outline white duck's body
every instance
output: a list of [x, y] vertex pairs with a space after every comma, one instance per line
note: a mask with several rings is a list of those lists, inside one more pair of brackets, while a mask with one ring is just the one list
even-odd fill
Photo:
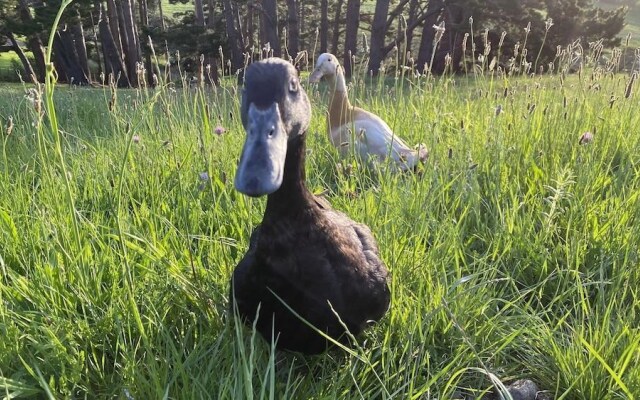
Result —
[[318, 82], [323, 76], [327, 81], [332, 89], [329, 107], [328, 126], [329, 139], [342, 155], [346, 155], [351, 151], [366, 160], [372, 158], [382, 161], [388, 157], [392, 158], [397, 166], [403, 170], [414, 169], [418, 163], [426, 158], [427, 152], [422, 144], [416, 149], [410, 148], [401, 138], [396, 135], [385, 121], [375, 114], [351, 105], [347, 96], [346, 83], [343, 72], [335, 56], [325, 53], [319, 57], [316, 68], [310, 77], [310, 82]]

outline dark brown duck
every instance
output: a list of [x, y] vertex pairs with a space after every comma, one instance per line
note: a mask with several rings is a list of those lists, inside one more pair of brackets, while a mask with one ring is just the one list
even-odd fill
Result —
[[354, 222], [343, 213], [333, 210], [326, 202], [314, 196], [305, 186], [305, 135], [311, 119], [311, 108], [307, 96], [299, 83], [296, 71], [291, 64], [280, 59], [272, 58], [251, 64], [246, 71], [241, 107], [241, 118], [247, 134], [235, 179], [235, 188], [248, 196], [269, 195], [262, 223], [252, 233], [248, 252], [235, 269], [231, 282], [231, 303], [246, 322], [251, 324], [257, 319], [256, 328], [267, 341], [274, 340], [279, 348], [311, 354], [324, 351], [331, 343], [306, 324], [308, 323], [340, 342], [347, 343], [344, 325], [353, 336], [359, 334], [370, 322], [379, 320], [389, 307], [388, 271], [380, 258], [376, 242], [367, 226]]

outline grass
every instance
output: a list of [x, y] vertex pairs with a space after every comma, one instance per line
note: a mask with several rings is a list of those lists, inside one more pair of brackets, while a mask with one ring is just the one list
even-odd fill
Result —
[[167, 0], [162, 0], [163, 13], [165, 14], [165, 17], [173, 18], [175, 13], [182, 13], [188, 11], [194, 11], [194, 5], [192, 1], [185, 3], [177, 2], [172, 4]]
[[[557, 399], [633, 398], [640, 396], [640, 309], [638, 305], [640, 214], [640, 116], [637, 112], [638, 87], [627, 76], [588, 68], [576, 77], [559, 73], [537, 78], [491, 74], [486, 69], [467, 77], [409, 78], [352, 82], [353, 101], [379, 114], [410, 143], [426, 142], [431, 156], [418, 175], [400, 175], [384, 167], [368, 172], [353, 159], [340, 160], [325, 135], [326, 87], [306, 87], [314, 107], [307, 166], [308, 184], [315, 193], [326, 190], [333, 206], [370, 226], [392, 275], [392, 306], [386, 317], [365, 335], [352, 354], [329, 353], [315, 358], [275, 352], [249, 328], [240, 326], [228, 314], [228, 278], [246, 250], [251, 230], [261, 219], [265, 200], [245, 198], [233, 189], [232, 181], [244, 135], [238, 114], [239, 92], [231, 83], [215, 90], [163, 87], [153, 90], [129, 90], [56, 88], [54, 97], [59, 139], [49, 113], [42, 113], [35, 92], [26, 97], [23, 88], [0, 86], [0, 336], [0, 388], [5, 397], [234, 398], [451, 398], [456, 391], [478, 396], [492, 388], [492, 378], [507, 382], [527, 376]], [[595, 133], [592, 143], [577, 144], [586, 130]], [[213, 134], [217, 125], [227, 129], [223, 135]], [[14, 124], [7, 136], [9, 117]]]
[[22, 65], [17, 55], [13, 52], [5, 52], [0, 54], [0, 82], [5, 82], [7, 81], [14, 82], [19, 80], [16, 71], [21, 69]]

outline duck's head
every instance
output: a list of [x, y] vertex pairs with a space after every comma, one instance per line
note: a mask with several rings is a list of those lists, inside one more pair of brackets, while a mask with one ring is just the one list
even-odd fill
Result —
[[322, 77], [327, 76], [332, 76], [337, 74], [341, 67], [337, 59], [333, 54], [327, 53], [323, 53], [318, 57], [315, 68], [309, 77], [309, 81], [313, 83], [319, 82]]
[[235, 187], [240, 192], [253, 197], [271, 194], [281, 186], [283, 180], [285, 161], [289, 143], [300, 138], [307, 131], [311, 118], [311, 107], [307, 95], [300, 85], [296, 70], [291, 63], [277, 58], [271, 58], [250, 64], [245, 73], [241, 105], [241, 119], [247, 134], [235, 178]]

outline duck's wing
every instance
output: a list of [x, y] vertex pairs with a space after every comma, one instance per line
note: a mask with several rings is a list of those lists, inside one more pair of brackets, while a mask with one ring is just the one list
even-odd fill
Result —
[[314, 196], [314, 200], [317, 205], [322, 209], [325, 210], [331, 210], [332, 208], [331, 203], [325, 198], [321, 196], [315, 195]]
[[376, 115], [367, 111], [361, 109], [357, 109], [354, 120], [354, 126], [356, 137], [359, 142], [361, 149], [365, 149], [371, 155], [376, 155], [382, 159], [391, 156], [404, 169], [413, 167], [421, 158], [420, 153], [416, 150], [411, 148], [405, 143], [403, 139], [393, 132], [386, 122]]
[[230, 284], [230, 291], [229, 295], [230, 305], [238, 307], [242, 315], [245, 308], [252, 307], [246, 303], [252, 303], [254, 299], [248, 299], [244, 298], [245, 294], [253, 292], [247, 288], [254, 285], [252, 281], [255, 277], [251, 275], [257, 262], [255, 254], [259, 236], [260, 236], [260, 224], [253, 231], [250, 238], [248, 250], [236, 267], [233, 272]]
[[[383, 316], [387, 310], [390, 302], [390, 293], [388, 285], [388, 271], [380, 255], [377, 242], [368, 226], [354, 221], [344, 214], [340, 212], [332, 210], [332, 217], [335, 223], [342, 226], [349, 242], [351, 242], [350, 248], [360, 254], [361, 261], [355, 263], [354, 268], [358, 270], [356, 274], [357, 278], [353, 290], [365, 290], [368, 295], [361, 297], [356, 295], [350, 298], [367, 299], [360, 303], [352, 303], [349, 307], [359, 313], [367, 315], [365, 323], [370, 320], [377, 320]], [[353, 283], [353, 279], [345, 277], [341, 281], [349, 284]]]
[[392, 145], [394, 150], [411, 150], [407, 144], [396, 134], [392, 130], [387, 123], [375, 114], [362, 109], [356, 108], [354, 115], [354, 122], [356, 133], [359, 138], [365, 139], [370, 147], [388, 151], [388, 146]]

